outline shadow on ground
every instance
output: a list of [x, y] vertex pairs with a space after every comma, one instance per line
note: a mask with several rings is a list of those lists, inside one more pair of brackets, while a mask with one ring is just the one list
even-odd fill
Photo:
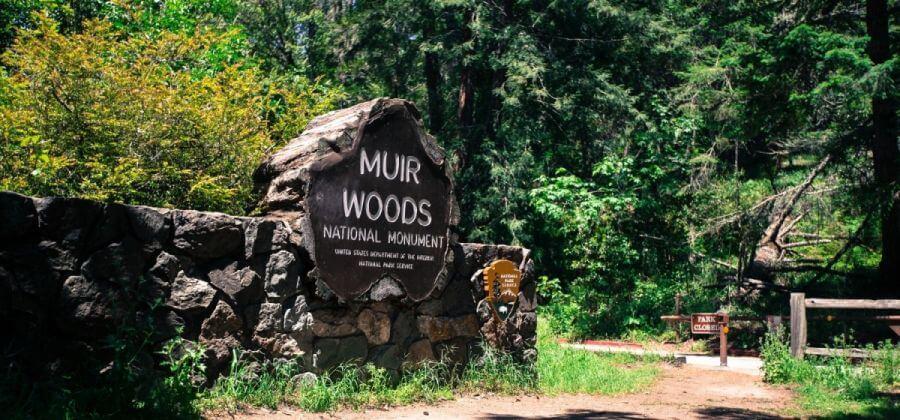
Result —
[[547, 417], [542, 416], [538, 417], [510, 415], [502, 414], [489, 414], [479, 417], [480, 419], [501, 420], [541, 419], [559, 418], [584, 420], [607, 419], [623, 419], [627, 420], [632, 419], [649, 419], [651, 418], [638, 413], [615, 411], [585, 410], [568, 410], [563, 415]]
[[772, 419], [783, 419], [783, 417], [748, 409], [725, 407], [708, 407], [695, 410], [694, 412], [700, 419], [726, 419], [730, 420], [761, 419], [767, 420]]
[[[508, 420], [541, 419], [559, 418], [587, 420], [614, 419], [652, 419], [655, 417], [649, 417], [639, 413], [616, 411], [586, 410], [569, 410], [563, 414], [556, 416], [524, 416], [500, 414], [488, 414], [478, 418], [489, 420]], [[698, 418], [705, 419], [723, 419], [730, 420], [761, 419], [765, 420], [774, 419], [783, 419], [781, 417], [758, 411], [746, 409], [726, 407], [709, 407], [695, 410], [694, 413]]]

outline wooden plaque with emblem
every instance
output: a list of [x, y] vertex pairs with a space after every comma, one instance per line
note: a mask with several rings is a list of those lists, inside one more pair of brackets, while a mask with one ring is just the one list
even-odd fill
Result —
[[494, 316], [502, 320], [507, 319], [512, 312], [518, 299], [519, 289], [521, 278], [521, 273], [516, 264], [509, 260], [502, 259], [494, 261], [483, 272], [485, 283], [486, 298], [491, 305]]

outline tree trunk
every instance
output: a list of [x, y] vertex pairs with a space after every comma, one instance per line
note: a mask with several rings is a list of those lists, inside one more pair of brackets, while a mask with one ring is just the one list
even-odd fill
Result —
[[[471, 156], [472, 145], [475, 141], [474, 137], [474, 70], [472, 64], [468, 61], [470, 53], [466, 52], [460, 60], [460, 84], [457, 105], [457, 118], [459, 134], [459, 138], [463, 140], [464, 146], [456, 152], [457, 159], [456, 170], [460, 172], [466, 167]], [[474, 17], [474, 10], [468, 8], [464, 13], [464, 18], [460, 29], [462, 34], [461, 46], [471, 42], [473, 38], [471, 27]]]
[[[428, 99], [428, 110], [429, 124], [432, 131], [437, 135], [443, 128], [443, 100], [440, 90], [441, 78], [439, 61], [436, 53], [432, 52], [426, 52], [424, 56], [424, 69]], [[425, 23], [423, 27], [423, 41], [427, 43], [432, 41], [435, 35], [434, 28], [437, 24], [432, 7], [428, 2], [424, 2], [422, 6], [422, 15]]]
[[[872, 98], [873, 125], [874, 135], [871, 146], [873, 157], [875, 180], [877, 184], [879, 198], [882, 204], [882, 257], [880, 268], [882, 286], [886, 292], [897, 293], [900, 286], [897, 280], [900, 276], [900, 211], [900, 201], [893, 191], [900, 169], [897, 162], [898, 149], [897, 144], [896, 109], [895, 93], [887, 91], [886, 96], [877, 95]], [[891, 58], [887, 0], [868, 0], [866, 4], [866, 26], [869, 37], [868, 53], [875, 66], [884, 63]]]
[[[459, 97], [458, 102], [458, 119], [460, 127], [464, 132], [473, 125], [474, 107], [474, 84], [472, 79], [473, 71], [471, 64], [466, 62], [467, 57], [463, 57], [461, 65]], [[470, 27], [474, 16], [474, 10], [466, 10], [462, 31], [463, 33], [463, 44], [469, 43], [472, 39], [473, 35]]]
[[775, 278], [775, 273], [784, 260], [785, 238], [796, 225], [796, 221], [804, 215], [794, 216], [796, 206], [805, 192], [810, 188], [816, 177], [820, 174], [831, 159], [831, 155], [827, 155], [807, 176], [805, 180], [792, 189], [783, 199], [776, 202], [769, 217], [769, 224], [757, 243], [753, 258], [746, 267], [739, 271], [739, 279], [744, 278], [761, 280], [765, 282], [773, 282]]

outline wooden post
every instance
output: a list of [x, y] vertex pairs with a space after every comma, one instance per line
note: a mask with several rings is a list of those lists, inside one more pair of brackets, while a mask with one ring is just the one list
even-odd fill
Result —
[[796, 358], [803, 359], [807, 338], [807, 323], [806, 318], [805, 293], [792, 293], [790, 299], [791, 317], [790, 321], [791, 325], [791, 338], [790, 342], [791, 348], [791, 355]]
[[727, 367], [727, 338], [729, 319], [728, 314], [723, 314], [723, 321], [720, 327], [720, 347], [719, 351], [720, 355], [720, 366]]
[[782, 315], [766, 315], [766, 322], [768, 331], [775, 333], [782, 323]]
[[[675, 315], [681, 315], [681, 293], [675, 295]], [[674, 325], [674, 329], [676, 337], [676, 341], [680, 343], [681, 341], [681, 336], [680, 332], [681, 324], [680, 322], [669, 323], [670, 326]]]

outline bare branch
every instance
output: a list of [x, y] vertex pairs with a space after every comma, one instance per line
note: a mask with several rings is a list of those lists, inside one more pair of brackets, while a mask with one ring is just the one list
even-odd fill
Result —
[[797, 224], [808, 214], [809, 214], [809, 210], [806, 210], [798, 216], [792, 220], [782, 229], [782, 233], [778, 236], [783, 236], [788, 233], [792, 231]]
[[820, 239], [841, 240], [845, 240], [849, 238], [848, 236], [836, 235], [822, 235], [803, 232], [791, 232], [786, 235], [792, 236], [796, 236], [801, 238], [814, 239]]
[[829, 243], [834, 242], [830, 239], [817, 239], [819, 240], [801, 241], [803, 242], [788, 243], [781, 246], [782, 248], [789, 249], [787, 248], [803, 247], [816, 245]]
[[818, 174], [820, 173], [831, 159], [831, 154], [825, 156], [807, 177], [804, 182], [790, 190], [791, 192], [785, 203], [781, 205], [773, 221], [766, 230], [760, 243], [774, 242], [776, 238], [781, 234], [782, 227], [787, 219], [793, 212], [795, 205], [803, 194], [809, 187]]

